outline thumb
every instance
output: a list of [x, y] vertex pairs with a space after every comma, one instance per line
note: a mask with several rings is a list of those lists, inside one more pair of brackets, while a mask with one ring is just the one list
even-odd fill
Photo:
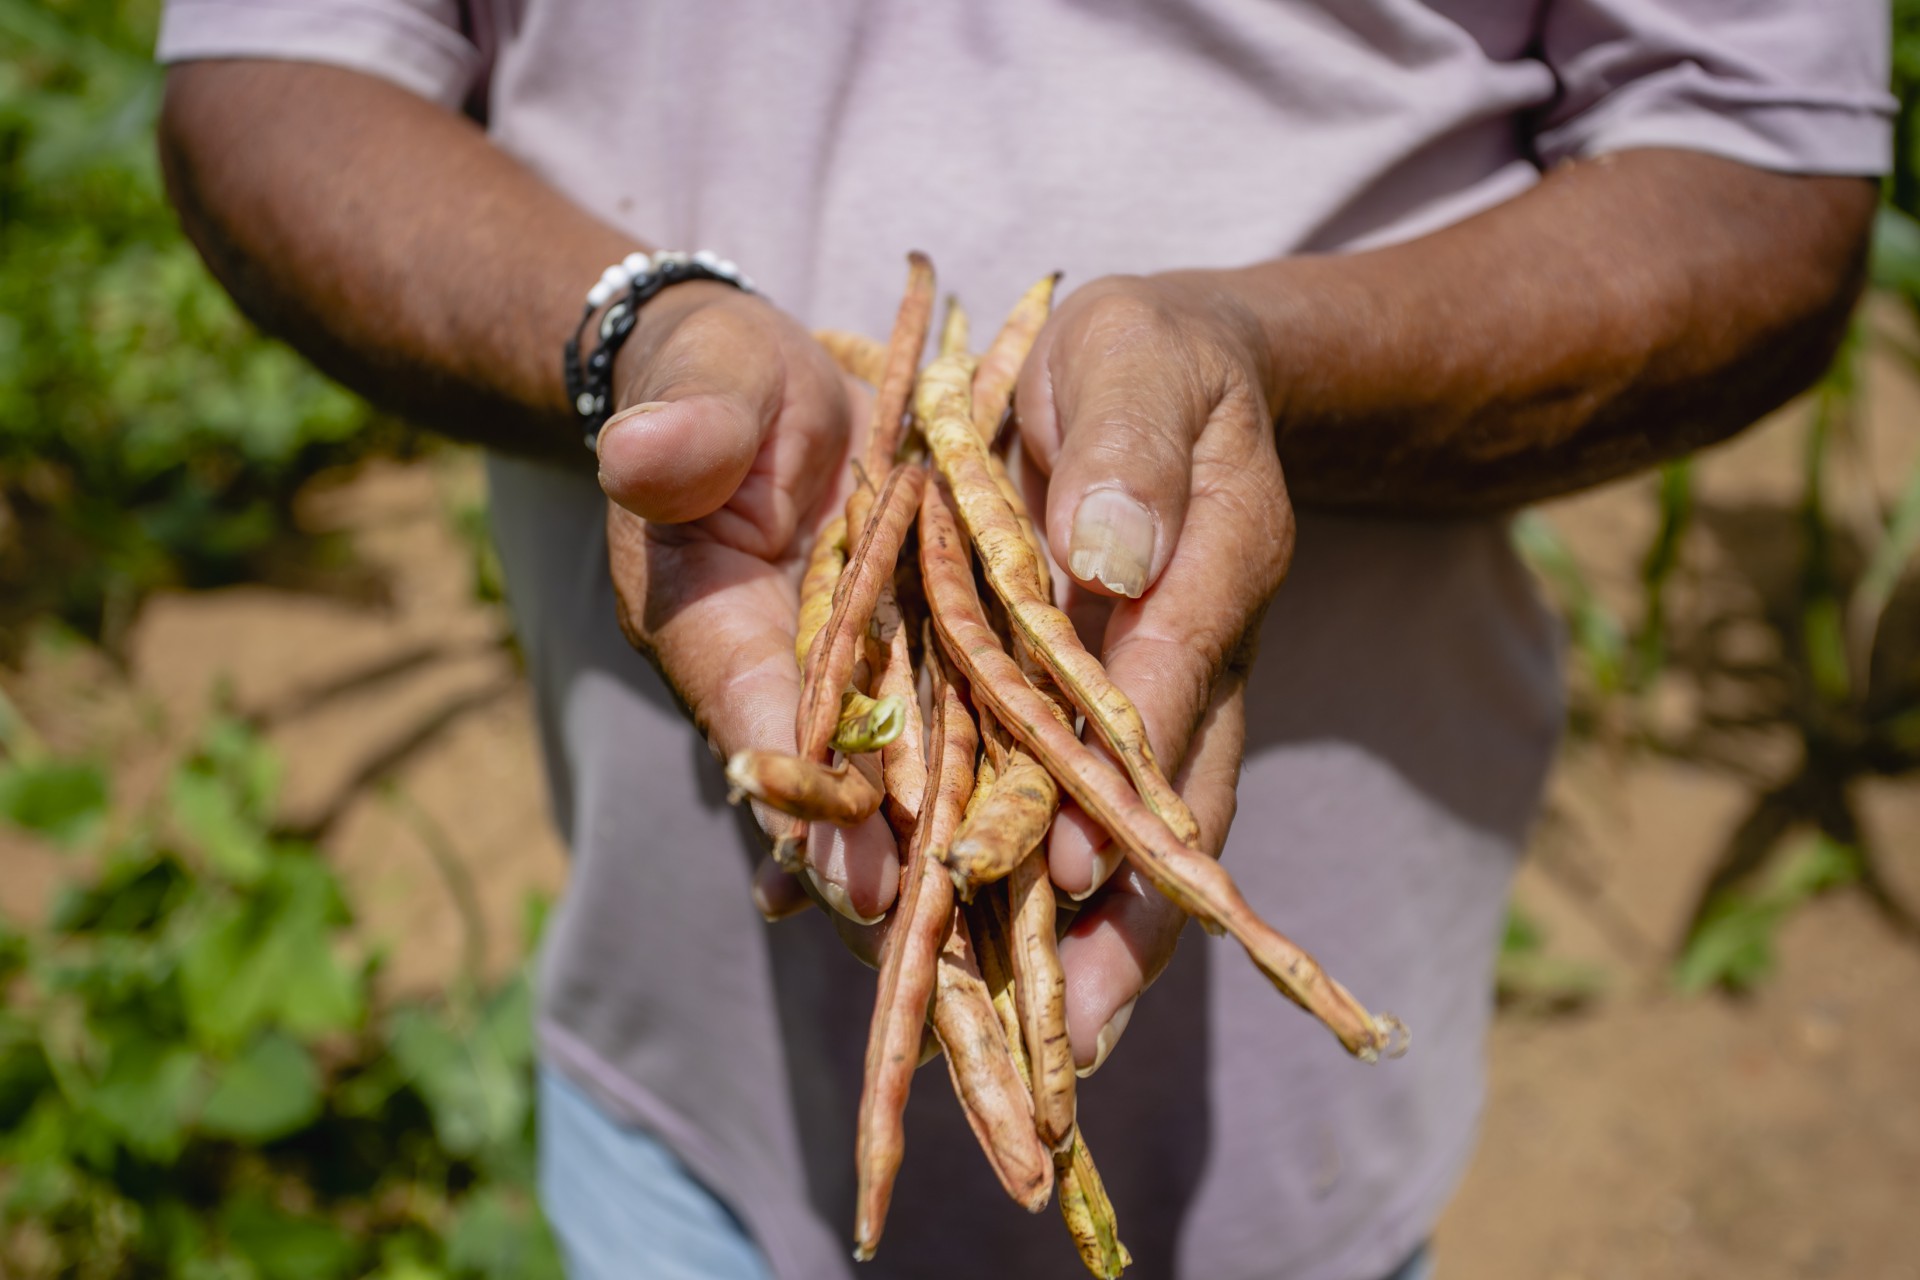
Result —
[[1078, 583], [1099, 594], [1139, 598], [1158, 577], [1172, 557], [1186, 515], [1191, 485], [1192, 452], [1211, 408], [1202, 380], [1187, 373], [1188, 358], [1164, 327], [1131, 314], [1139, 305], [1116, 306], [1112, 299], [1047, 346], [1045, 376], [1026, 379], [1021, 388], [1042, 403], [1021, 405], [1021, 418], [1028, 440], [1050, 472], [1045, 529], [1056, 560]]
[[675, 524], [703, 518], [723, 506], [745, 480], [780, 407], [784, 373], [779, 344], [764, 332], [760, 319], [741, 307], [714, 304], [701, 308], [679, 320], [665, 338], [639, 355], [644, 362], [622, 399], [628, 405], [604, 424], [596, 445], [602, 488], [617, 504], [651, 522]]

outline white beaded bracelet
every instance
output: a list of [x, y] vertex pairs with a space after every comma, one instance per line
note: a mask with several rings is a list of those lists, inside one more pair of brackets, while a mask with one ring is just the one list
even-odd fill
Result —
[[[610, 414], [612, 367], [617, 352], [635, 326], [641, 305], [669, 286], [697, 279], [715, 280], [755, 294], [755, 283], [732, 261], [705, 249], [690, 253], [663, 251], [650, 255], [637, 251], [607, 268], [588, 291], [580, 321], [565, 345], [563, 369], [567, 394], [583, 424], [585, 444], [593, 450], [600, 428]], [[580, 355], [581, 340], [595, 311], [613, 301], [597, 325], [599, 345], [583, 362]]]

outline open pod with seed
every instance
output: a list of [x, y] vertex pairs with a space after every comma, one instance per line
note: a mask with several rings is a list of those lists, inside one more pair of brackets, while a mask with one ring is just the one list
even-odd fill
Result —
[[[1046, 550], [995, 443], [1020, 369], [1048, 316], [1057, 276], [1047, 276], [1024, 295], [983, 355], [969, 353], [967, 313], [950, 300], [932, 361], [921, 368], [936, 301], [932, 264], [915, 253], [894, 330], [886, 344], [839, 332], [817, 335], [845, 370], [875, 387], [873, 417], [843, 518], [826, 527], [806, 560], [795, 649], [803, 674], [794, 755], [743, 751], [727, 767], [734, 789], [798, 820], [775, 846], [785, 865], [803, 862], [806, 822], [852, 823], [883, 809], [904, 850], [900, 885], [883, 944], [858, 1117], [856, 1258], [877, 1250], [906, 1144], [904, 1105], [928, 1028], [947, 1060], [953, 1089], [992, 1169], [1012, 1200], [1033, 1212], [1057, 1191], [1062, 1216], [1090, 1273], [1117, 1277], [1131, 1261], [1081, 1131], [1057, 937], [1061, 913], [1045, 865], [1044, 836], [1064, 796], [1093, 817], [1153, 885], [1211, 932], [1232, 936], [1279, 991], [1321, 1021], [1353, 1056], [1367, 1062], [1405, 1050], [1405, 1029], [1390, 1015], [1371, 1013], [1309, 955], [1253, 912], [1220, 862], [1199, 847], [1199, 826], [1149, 746], [1141, 715], [1054, 604]], [[1105, 752], [1079, 737], [1078, 717]]]

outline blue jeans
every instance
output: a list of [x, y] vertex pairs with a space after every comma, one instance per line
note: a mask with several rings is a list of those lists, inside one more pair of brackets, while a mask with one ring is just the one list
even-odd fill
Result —
[[541, 1203], [561, 1248], [569, 1280], [771, 1280], [771, 1272], [738, 1219], [690, 1173], [666, 1147], [641, 1129], [619, 1125], [561, 1074], [544, 1067], [540, 1071], [538, 1101], [538, 1178]]
[[[738, 1219], [690, 1173], [668, 1149], [643, 1130], [618, 1124], [558, 1072], [542, 1067], [539, 1080], [539, 1189], [543, 1207], [559, 1242], [570, 1280], [772, 1280], [768, 1267]], [[1385, 1280], [1429, 1280], [1432, 1264], [1424, 1247]]]

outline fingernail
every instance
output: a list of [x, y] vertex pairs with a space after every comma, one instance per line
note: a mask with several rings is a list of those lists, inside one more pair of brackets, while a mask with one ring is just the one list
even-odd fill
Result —
[[1084, 1068], [1076, 1068], [1076, 1076], [1083, 1079], [1092, 1076], [1106, 1061], [1114, 1046], [1126, 1029], [1137, 1002], [1137, 997], [1125, 1004], [1117, 1011], [1099, 1033], [1096, 1040], [1096, 1054], [1091, 1064]]
[[1098, 581], [1110, 590], [1135, 599], [1146, 589], [1155, 543], [1155, 524], [1152, 514], [1138, 502], [1117, 489], [1099, 489], [1084, 496], [1074, 516], [1068, 568], [1078, 579]]
[[597, 455], [610, 436], [621, 431], [629, 419], [660, 410], [668, 406], [671, 402], [659, 401], [651, 401], [628, 407], [610, 417], [596, 434], [593, 441], [593, 451]]
[[813, 885], [830, 907], [838, 913], [862, 925], [873, 925], [884, 918], [884, 912], [870, 917], [863, 917], [853, 909], [849, 895], [842, 886], [834, 882], [822, 879], [810, 866], [806, 873]]
[[1093, 851], [1091, 857], [1092, 869], [1089, 887], [1083, 891], [1067, 895], [1073, 901], [1084, 901], [1104, 885], [1125, 858], [1124, 850], [1116, 844], [1111, 843]]
[[812, 905], [811, 899], [798, 892], [776, 899], [770, 895], [765, 885], [757, 875], [750, 885], [750, 895], [756, 909], [767, 923], [777, 923], [803, 911]]

